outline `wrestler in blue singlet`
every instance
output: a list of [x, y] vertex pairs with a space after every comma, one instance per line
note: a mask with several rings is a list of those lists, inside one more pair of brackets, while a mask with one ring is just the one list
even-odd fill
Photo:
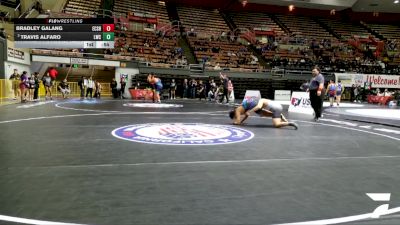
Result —
[[158, 93], [162, 93], [161, 92], [163, 88], [163, 85], [161, 81], [161, 79], [157, 78], [155, 79], [158, 80], [154, 83], [155, 89]]
[[341, 96], [342, 92], [342, 84], [340, 83], [338, 83], [336, 91], [336, 96]]
[[247, 111], [253, 109], [256, 105], [257, 107], [258, 101], [259, 103], [259, 98], [249, 97], [247, 97], [243, 100], [242, 105], [246, 112]]
[[[261, 109], [255, 111], [256, 114], [260, 114], [262, 111], [264, 109], [269, 111], [272, 112], [272, 118], [280, 118], [283, 110], [282, 105], [279, 104], [279, 103], [269, 100], [268, 99], [268, 104], [265, 108], [261, 108]], [[259, 98], [250, 97], [243, 99], [242, 105], [245, 110], [246, 111], [250, 110], [257, 106], [259, 102]]]

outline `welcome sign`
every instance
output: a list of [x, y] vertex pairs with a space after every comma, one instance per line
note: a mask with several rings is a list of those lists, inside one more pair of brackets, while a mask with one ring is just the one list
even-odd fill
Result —
[[371, 83], [371, 87], [374, 88], [400, 88], [400, 76], [398, 75], [391, 75], [369, 74], [361, 74], [341, 73], [335, 73], [336, 81], [341, 80], [343, 85], [346, 87], [350, 87], [354, 84], [355, 85], [359, 85], [363, 86], [365, 82], [370, 83]]
[[366, 75], [366, 82], [368, 82], [372, 84], [372, 87], [379, 88], [400, 88], [400, 76], [384, 75]]

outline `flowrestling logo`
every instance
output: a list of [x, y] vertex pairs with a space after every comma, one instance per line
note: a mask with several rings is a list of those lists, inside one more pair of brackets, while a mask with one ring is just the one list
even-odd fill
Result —
[[147, 103], [126, 103], [122, 105], [126, 107], [131, 107], [148, 108], [179, 108], [183, 107], [183, 105], [177, 104], [169, 104]]
[[176, 145], [215, 145], [236, 143], [246, 141], [251, 139], [255, 136], [252, 132], [236, 127], [219, 125], [192, 123], [156, 123], [154, 124], [141, 124], [131, 125], [119, 128], [112, 131], [113, 136], [121, 139], [135, 142], [151, 144]]

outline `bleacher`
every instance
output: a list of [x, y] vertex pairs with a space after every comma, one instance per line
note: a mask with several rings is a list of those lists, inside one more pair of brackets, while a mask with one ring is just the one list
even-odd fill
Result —
[[194, 48], [195, 55], [199, 62], [206, 61], [206, 65], [209, 67], [215, 67], [218, 63], [221, 68], [232, 68], [253, 70], [260, 69], [260, 66], [258, 62], [251, 63], [252, 61], [251, 52], [248, 51], [247, 47], [237, 42], [231, 42], [227, 40], [217, 40], [201, 39], [193, 37], [189, 37], [189, 44]]
[[324, 39], [330, 39], [334, 38], [331, 34], [322, 27], [310, 17], [299, 16], [289, 15], [276, 15], [276, 16], [290, 31], [292, 36], [295, 37], [303, 37], [309, 39], [315, 39], [319, 40]]
[[7, 19], [7, 18], [8, 14], [7, 16], [8, 13], [4, 11], [1, 11], [0, 9], [0, 20], [4, 20]]
[[376, 32], [380, 34], [387, 39], [392, 39], [392, 40], [396, 39], [396, 40], [400, 41], [400, 26], [393, 25], [375, 24], [368, 24], [369, 27]]
[[4, 5], [3, 6], [15, 9], [19, 3], [15, 0], [1, 0], [0, 3], [0, 5]]
[[[179, 54], [174, 54], [179, 47], [177, 41], [174, 37], [164, 37], [164, 38], [157, 36], [154, 32], [142, 31], [116, 31], [117, 35], [116, 34], [115, 44], [116, 50], [121, 49], [123, 51], [115, 52], [121, 56], [127, 56], [140, 58], [144, 59], [148, 62], [170, 64], [176, 64], [176, 60], [179, 58]], [[124, 34], [123, 38], [120, 34]]]
[[284, 31], [265, 13], [258, 13], [236, 12], [232, 12], [234, 13], [229, 13], [229, 15], [237, 27], [238, 28], [246, 28], [250, 30], [254, 30], [254, 28], [267, 28], [273, 30], [277, 36], [284, 34]]
[[400, 65], [400, 26], [385, 24], [367, 24], [371, 29], [380, 34], [386, 39], [386, 50], [390, 53], [388, 65], [392, 66], [396, 66]]
[[343, 40], [347, 40], [352, 38], [354, 35], [361, 36], [373, 36], [373, 35], [360, 25], [331, 19], [320, 18], [319, 20], [331, 28], [335, 32], [341, 36]]
[[190, 31], [193, 27], [195, 33], [199, 34], [203, 34], [209, 36], [213, 35], [218, 36], [222, 34], [222, 32], [228, 32], [230, 30], [225, 22], [222, 17], [217, 10], [206, 9], [186, 7], [178, 6], [177, 8], [179, 17], [183, 27], [184, 27], [186, 32]]
[[263, 53], [263, 55], [266, 59], [281, 58], [285, 58], [294, 60], [298, 60], [305, 59], [305, 58], [309, 59], [311, 58], [312, 52], [308, 52], [308, 54], [311, 54], [310, 56], [306, 56], [303, 54], [302, 54], [297, 50], [289, 51], [291, 50], [285, 49], [281, 49], [277, 51], [267, 51]]
[[74, 14], [86, 16], [89, 15], [95, 15], [96, 11], [100, 9], [101, 7], [101, 0], [93, 0], [89, 1], [85, 0], [68, 0], [68, 1], [65, 7], [65, 12], [69, 14]]
[[[224, 20], [217, 10], [192, 8], [177, 6], [178, 12], [182, 25], [189, 36], [188, 40], [191, 46], [194, 50], [195, 55], [198, 61], [203, 62], [205, 58], [207, 67], [213, 67], [219, 64], [221, 68], [231, 68], [255, 70], [260, 68], [258, 61], [252, 63], [251, 53], [248, 51], [247, 47], [235, 41], [229, 41], [229, 35], [231, 32]], [[226, 36], [222, 37], [223, 32]]]
[[164, 24], [171, 24], [170, 23], [167, 11], [165, 5], [153, 1], [139, 0], [118, 0], [120, 1], [115, 1], [114, 6], [114, 12], [121, 13], [125, 14], [129, 12], [138, 12], [142, 14], [145, 14], [157, 17], [159, 22], [159, 23]]
[[[283, 60], [286, 68], [299, 68], [308, 69], [310, 64], [324, 63], [329, 67], [329, 60], [334, 58], [338, 62], [348, 63], [353, 61], [364, 62], [365, 57], [361, 51], [354, 48], [344, 41], [356, 36], [371, 36], [372, 34], [363, 26], [331, 19], [316, 19], [312, 17], [288, 15], [279, 15], [271, 16], [265, 13], [247, 12], [228, 12], [227, 15], [238, 28], [245, 28], [250, 30], [273, 31], [275, 37], [268, 37], [268, 43], [251, 42], [265, 59], [267, 63], [281, 65]], [[138, 60], [158, 66], [169, 67], [176, 65], [178, 59], [182, 59], [182, 49], [178, 45], [178, 40], [170, 34], [156, 31], [162, 25], [171, 25], [165, 3], [145, 0], [122, 0], [114, 3], [114, 11], [127, 15], [131, 11], [138, 15], [149, 16], [157, 18], [157, 26], [139, 22], [131, 22], [123, 29], [116, 28], [115, 49], [106, 52], [104, 58], [114, 60]], [[257, 59], [247, 47], [239, 43], [232, 35], [240, 35], [231, 31], [218, 10], [177, 6], [177, 11], [183, 30], [188, 36], [189, 45], [194, 51], [194, 55], [198, 62], [206, 61], [206, 65], [208, 69], [216, 67], [252, 71], [258, 71], [262, 69]], [[72, 13], [93, 14], [100, 6], [101, 0], [88, 2], [81, 0], [68, 0], [65, 11], [72, 10]], [[391, 40], [400, 40], [400, 26], [369, 24], [370, 28]], [[76, 57], [86, 57], [80, 53], [62, 50], [57, 51], [47, 50], [33, 50], [35, 54], [39, 54]], [[399, 55], [391, 55], [389, 63], [400, 64], [400, 59]], [[339, 40], [325, 29], [325, 25], [341, 36], [343, 40]], [[278, 24], [286, 26], [289, 33], [285, 33]], [[328, 39], [330, 44], [324, 44]], [[274, 41], [278, 43], [276, 47]]]

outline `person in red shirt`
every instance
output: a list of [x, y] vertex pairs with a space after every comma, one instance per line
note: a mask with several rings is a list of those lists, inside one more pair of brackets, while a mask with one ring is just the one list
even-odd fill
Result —
[[54, 68], [52, 66], [49, 70], [49, 74], [52, 80], [54, 81], [58, 75], [58, 71]]

